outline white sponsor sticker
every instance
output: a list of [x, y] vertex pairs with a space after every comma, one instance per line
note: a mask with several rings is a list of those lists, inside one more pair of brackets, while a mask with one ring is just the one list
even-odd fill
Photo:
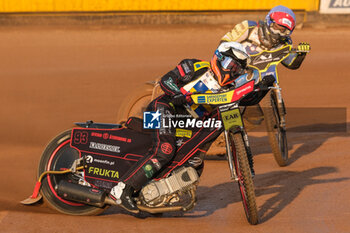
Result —
[[120, 153], [120, 148], [119, 146], [115, 146], [99, 143], [94, 142], [90, 142], [90, 146], [89, 147], [93, 149], [103, 150], [105, 151], [109, 151], [113, 152]]
[[291, 28], [292, 28], [292, 23], [289, 19], [285, 18], [284, 19], [283, 17], [282, 22], [287, 25]]

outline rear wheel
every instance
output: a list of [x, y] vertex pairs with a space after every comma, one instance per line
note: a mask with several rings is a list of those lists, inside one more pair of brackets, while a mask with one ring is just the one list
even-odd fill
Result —
[[163, 94], [161, 88], [157, 85], [152, 84], [148, 83], [146, 83], [139, 87], [133, 90], [127, 98], [127, 100], [122, 103], [119, 107], [117, 115], [117, 123], [122, 124], [126, 122], [128, 118], [132, 116], [135, 117], [143, 118], [143, 113], [146, 109], [149, 103], [155, 98], [162, 94]]
[[237, 133], [229, 132], [229, 141], [230, 147], [233, 157], [234, 168], [236, 172], [238, 179], [238, 183], [239, 189], [241, 196], [244, 209], [247, 219], [250, 224], [255, 225], [258, 223], [258, 213], [256, 205], [255, 194], [255, 190], [251, 172], [248, 159], [247, 154], [246, 148], [241, 134]]
[[275, 160], [279, 166], [283, 167], [288, 164], [288, 148], [286, 132], [286, 128], [281, 126], [281, 118], [285, 115], [281, 105], [279, 108], [275, 94], [271, 93], [264, 98], [262, 102], [264, 117], [265, 122], [267, 130], [269, 141]]
[[[74, 183], [78, 183], [79, 179], [77, 175], [70, 173], [67, 174], [53, 175], [47, 175], [42, 179], [41, 193], [44, 199], [45, 203], [47, 203], [49, 207], [62, 213], [72, 215], [96, 215], [102, 213], [108, 205], [102, 208], [66, 200], [56, 194], [55, 186], [62, 180]], [[75, 160], [79, 158], [79, 152], [70, 146], [71, 136], [71, 130], [67, 130], [59, 135], [50, 142], [43, 153], [40, 162], [38, 170], [38, 177], [45, 171], [62, 171], [70, 168]]]

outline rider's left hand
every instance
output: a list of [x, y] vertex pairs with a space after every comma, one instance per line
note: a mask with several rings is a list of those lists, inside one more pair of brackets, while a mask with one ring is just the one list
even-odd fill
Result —
[[171, 101], [174, 105], [179, 106], [180, 106], [186, 103], [187, 102], [186, 95], [185, 97], [182, 93], [179, 93], [175, 94], [173, 97], [172, 95], [172, 99]]
[[273, 86], [273, 84], [275, 81], [275, 77], [271, 75], [268, 75], [264, 77], [259, 83], [260, 84], [258, 84], [261, 89], [266, 89]]
[[306, 53], [310, 52], [311, 48], [310, 44], [308, 43], [302, 42], [301, 44], [300, 42], [297, 48], [297, 51], [300, 53]]

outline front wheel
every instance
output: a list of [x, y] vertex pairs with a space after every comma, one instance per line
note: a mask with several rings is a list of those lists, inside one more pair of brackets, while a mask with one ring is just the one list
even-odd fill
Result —
[[286, 131], [285, 127], [281, 126], [281, 120], [285, 115], [282, 107], [279, 108], [275, 94], [271, 93], [264, 98], [262, 102], [262, 109], [264, 114], [264, 118], [267, 130], [269, 141], [275, 160], [279, 166], [283, 167], [288, 164], [288, 149]]
[[250, 224], [255, 225], [258, 223], [258, 214], [255, 197], [255, 190], [251, 172], [247, 155], [246, 147], [245, 146], [241, 133], [234, 133], [230, 131], [228, 135], [229, 137], [229, 141], [230, 149], [232, 153], [233, 164], [238, 180], [238, 184], [242, 200], [243, 205], [247, 219]]
[[[45, 203], [47, 203], [49, 207], [62, 213], [72, 215], [97, 215], [103, 212], [107, 206], [100, 208], [80, 203], [69, 201], [64, 199], [57, 194], [55, 187], [62, 179], [73, 183], [78, 183], [79, 179], [77, 175], [70, 173], [66, 174], [54, 175], [48, 175], [42, 180], [41, 193], [44, 199]], [[63, 171], [70, 168], [75, 160], [79, 158], [79, 152], [70, 146], [71, 136], [71, 130], [67, 130], [59, 135], [50, 142], [43, 153], [40, 162], [38, 170], [38, 178], [44, 171]]]

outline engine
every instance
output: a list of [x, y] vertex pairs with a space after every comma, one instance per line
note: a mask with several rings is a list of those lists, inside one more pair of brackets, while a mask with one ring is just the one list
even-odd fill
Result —
[[178, 195], [189, 190], [194, 187], [194, 185], [199, 179], [197, 172], [194, 168], [190, 167], [182, 167], [173, 172], [169, 177], [162, 179], [158, 181], [152, 181], [144, 187], [142, 189], [140, 195], [141, 200], [148, 206], [154, 207], [159, 206], [166, 202], [170, 202], [178, 199]]

